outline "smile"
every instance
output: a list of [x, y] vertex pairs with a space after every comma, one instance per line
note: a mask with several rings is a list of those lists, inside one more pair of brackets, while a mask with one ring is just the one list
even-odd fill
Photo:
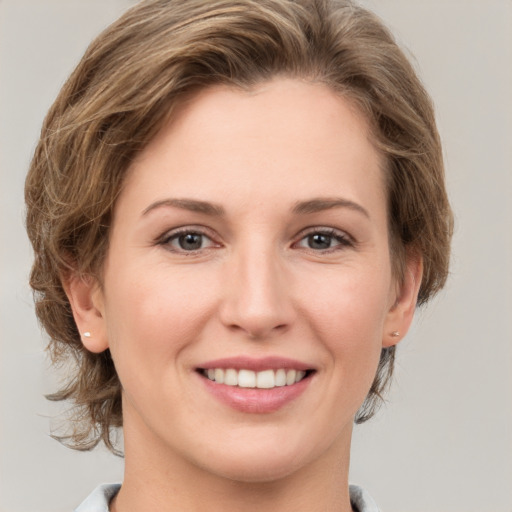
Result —
[[261, 371], [255, 371], [248, 369], [218, 368], [200, 369], [201, 374], [210, 380], [217, 383], [235, 387], [246, 388], [271, 389], [277, 387], [289, 386], [299, 382], [307, 376], [308, 372], [304, 370], [279, 368], [281, 369], [269, 369]]
[[194, 368], [196, 374], [201, 380], [205, 390], [212, 396], [228, 407], [243, 413], [258, 414], [267, 414], [276, 412], [293, 403], [312, 386], [315, 380], [314, 376], [318, 370], [315, 366], [299, 360], [278, 356], [256, 357], [240, 356], [223, 358], [203, 362]]

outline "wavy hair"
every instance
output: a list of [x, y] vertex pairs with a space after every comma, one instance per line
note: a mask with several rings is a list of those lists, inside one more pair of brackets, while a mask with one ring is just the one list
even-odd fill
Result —
[[[325, 84], [354, 103], [370, 123], [374, 143], [385, 159], [391, 252], [395, 276], [402, 277], [407, 250], [417, 251], [423, 257], [424, 271], [418, 302], [423, 304], [444, 285], [448, 270], [452, 216], [445, 189], [442, 153], [431, 101], [411, 65], [383, 23], [373, 14], [348, 0], [145, 0], [136, 5], [95, 39], [62, 89], [46, 117], [26, 181], [27, 229], [35, 254], [30, 283], [34, 291], [37, 316], [50, 337], [49, 350], [55, 363], [71, 364], [64, 387], [48, 398], [73, 402], [72, 430], [60, 440], [77, 449], [90, 450], [102, 440], [114, 451], [114, 430], [122, 425], [121, 387], [109, 350], [97, 355], [89, 352], [82, 345], [62, 282], [71, 271], [101, 279], [101, 270], [108, 247], [113, 208], [129, 164], [170, 118], [183, 97], [218, 83], [246, 89], [279, 75]], [[374, 414], [392, 374], [395, 347], [383, 349], [375, 380], [355, 420], [363, 423]]]

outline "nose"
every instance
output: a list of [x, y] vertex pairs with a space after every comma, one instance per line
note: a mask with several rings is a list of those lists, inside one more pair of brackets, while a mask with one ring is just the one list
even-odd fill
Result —
[[286, 270], [275, 251], [271, 249], [262, 252], [260, 245], [259, 250], [249, 248], [233, 256], [226, 264], [223, 299], [220, 310], [221, 322], [232, 331], [238, 331], [251, 339], [266, 339], [287, 330], [293, 322], [294, 310], [290, 294], [290, 285]]

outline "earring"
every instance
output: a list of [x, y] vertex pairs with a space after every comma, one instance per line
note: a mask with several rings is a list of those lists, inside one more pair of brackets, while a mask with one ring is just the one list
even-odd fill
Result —
[[86, 332], [84, 332], [83, 335], [84, 338], [89, 338], [91, 337], [91, 333], [88, 331]]
[[396, 337], [400, 336], [400, 332], [398, 331], [393, 331], [391, 334], [392, 337]]

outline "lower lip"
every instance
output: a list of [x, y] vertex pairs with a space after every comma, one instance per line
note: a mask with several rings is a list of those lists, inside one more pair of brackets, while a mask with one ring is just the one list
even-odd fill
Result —
[[270, 389], [248, 388], [244, 388], [217, 383], [211, 380], [199, 375], [207, 390], [220, 401], [232, 408], [241, 412], [258, 414], [271, 413], [279, 410], [299, 397], [306, 389], [309, 385], [312, 379], [311, 375], [294, 384], [288, 386], [276, 387]]

